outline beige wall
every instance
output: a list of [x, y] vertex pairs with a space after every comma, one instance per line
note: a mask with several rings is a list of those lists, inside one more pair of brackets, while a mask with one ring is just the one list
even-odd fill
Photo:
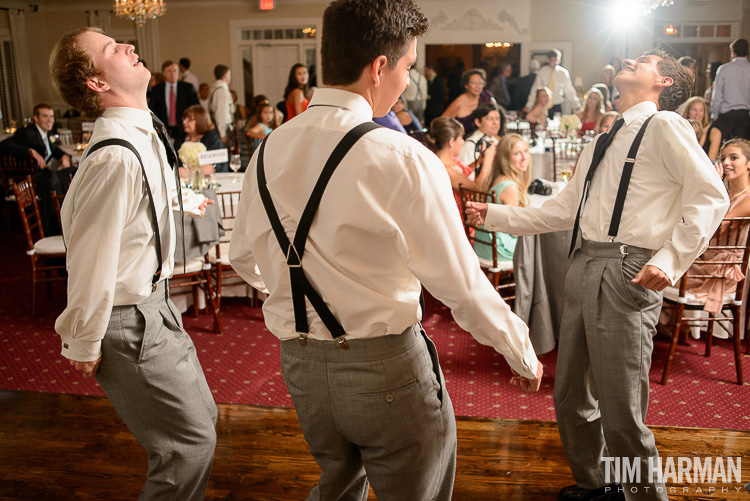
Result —
[[[230, 21], [251, 19], [316, 18], [321, 16], [328, 2], [312, 0], [277, 0], [278, 7], [273, 12], [259, 12], [256, 1], [210, 0], [167, 0], [168, 13], [159, 19], [161, 59], [187, 57], [192, 60], [194, 72], [201, 81], [212, 82], [212, 68], [219, 63], [230, 64]], [[601, 7], [603, 0], [531, 0], [530, 38], [532, 43], [557, 42], [570, 42], [572, 49], [568, 62], [562, 61], [574, 77], [581, 77], [587, 86], [598, 80], [601, 67], [613, 56], [624, 57], [625, 35], [615, 29], [621, 22], [612, 19], [610, 11]], [[87, 9], [111, 9], [111, 0], [90, 0], [85, 3], [74, 0], [56, 0], [41, 4], [38, 13], [27, 12], [28, 49], [32, 71], [31, 79], [34, 102], [47, 101], [56, 106], [64, 106], [50, 86], [47, 62], [52, 45], [65, 31], [87, 25]], [[695, 2], [686, 7], [677, 6], [656, 11], [658, 15], [672, 21], [695, 20], [738, 21], [750, 10], [743, 0], [713, 0], [705, 3]], [[646, 26], [633, 29], [628, 38], [629, 56], [636, 55], [651, 47], [654, 39], [650, 30], [654, 24], [651, 19]], [[135, 33], [131, 22], [112, 17], [112, 31]], [[750, 38], [750, 22], [745, 22], [739, 33]], [[150, 68], [159, 68], [162, 61], [148, 61]], [[427, 11], [431, 0], [417, 0]], [[0, 17], [0, 28], [7, 24], [7, 14]], [[514, 0], [497, 0], [508, 3]]]

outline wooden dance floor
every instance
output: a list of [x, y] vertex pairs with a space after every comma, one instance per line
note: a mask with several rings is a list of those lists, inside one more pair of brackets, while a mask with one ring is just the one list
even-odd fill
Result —
[[[105, 398], [43, 393], [0, 391], [0, 499], [94, 499], [105, 500], [136, 499], [146, 470], [146, 456]], [[309, 453], [293, 409], [265, 408], [237, 405], [219, 405], [218, 443], [206, 500], [233, 499], [280, 501], [305, 499], [320, 472]], [[559, 488], [573, 483], [555, 423], [477, 418], [458, 418], [458, 465], [453, 499], [459, 501], [502, 500], [555, 500]], [[750, 446], [750, 432], [686, 428], [653, 427], [661, 456], [747, 456]], [[708, 486], [669, 483], [671, 500], [699, 499], [750, 499], [747, 491], [737, 492], [738, 484], [727, 484], [728, 492], [720, 493], [721, 484], [710, 494]], [[743, 457], [742, 482], [750, 480], [750, 457]]]

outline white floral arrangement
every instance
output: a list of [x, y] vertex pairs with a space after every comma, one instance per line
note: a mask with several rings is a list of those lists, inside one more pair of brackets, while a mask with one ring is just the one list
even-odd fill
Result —
[[561, 116], [560, 122], [559, 129], [565, 131], [576, 130], [581, 127], [581, 122], [577, 115], [573, 114], [569, 114]]
[[183, 143], [178, 152], [178, 156], [185, 166], [195, 166], [199, 165], [199, 154], [207, 151], [206, 146], [200, 142], [192, 142], [188, 141]]

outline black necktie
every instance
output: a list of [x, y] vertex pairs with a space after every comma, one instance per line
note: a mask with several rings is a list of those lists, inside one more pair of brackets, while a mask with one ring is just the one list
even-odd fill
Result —
[[[156, 132], [158, 137], [164, 146], [168, 162], [174, 173], [181, 219], [182, 230], [183, 258], [183, 273], [185, 272], [186, 260], [186, 255], [184, 231], [184, 216], [183, 203], [181, 189], [181, 182], [179, 172], [179, 159], [170, 140], [165, 126], [158, 118], [155, 114], [151, 113], [153, 126]], [[168, 206], [171, 207], [171, 202]]]
[[578, 235], [583, 206], [588, 198], [590, 185], [594, 174], [606, 151], [612, 142], [617, 131], [624, 125], [624, 118], [620, 118], [615, 121], [610, 130], [597, 141], [593, 155], [591, 164], [586, 176], [581, 199], [575, 220], [569, 252], [570, 257], [575, 247]]

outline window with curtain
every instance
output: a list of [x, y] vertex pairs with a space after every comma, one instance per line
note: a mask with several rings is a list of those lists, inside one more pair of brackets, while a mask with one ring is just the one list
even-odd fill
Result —
[[9, 36], [0, 36], [0, 112], [2, 112], [2, 129], [10, 126], [11, 120], [15, 121], [17, 127], [22, 126], [21, 119], [21, 115], [16, 70], [16, 66], [13, 49], [13, 44]]

